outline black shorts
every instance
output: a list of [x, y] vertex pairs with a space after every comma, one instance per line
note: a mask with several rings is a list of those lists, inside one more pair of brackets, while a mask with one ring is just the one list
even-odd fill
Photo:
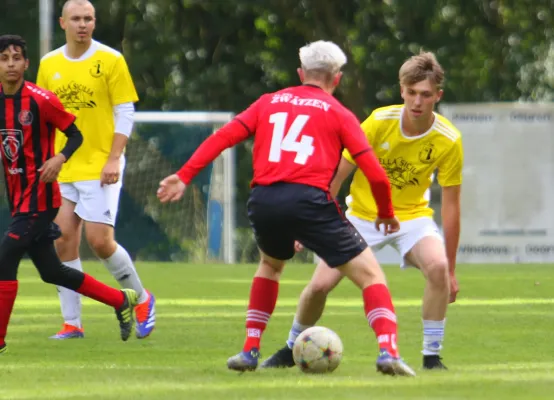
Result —
[[[53, 209], [48, 211], [35, 213], [18, 214], [14, 216], [5, 234], [5, 238], [14, 239], [8, 242], [16, 245], [17, 247], [26, 248], [39, 241], [53, 241], [61, 236], [61, 230], [53, 221], [57, 215], [58, 209]], [[7, 242], [4, 239], [3, 243]]]
[[338, 204], [331, 197], [329, 193], [311, 186], [291, 183], [278, 183], [268, 186], [257, 186], [253, 188], [248, 203], [248, 214], [258, 245], [263, 252], [271, 257], [282, 260], [291, 259], [294, 255], [294, 241], [298, 240], [307, 248], [313, 251], [331, 267], [343, 265], [361, 253], [367, 246], [365, 241], [343, 215]]

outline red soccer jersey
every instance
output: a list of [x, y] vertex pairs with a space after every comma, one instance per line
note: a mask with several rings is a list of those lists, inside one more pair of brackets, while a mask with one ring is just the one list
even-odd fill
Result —
[[344, 147], [352, 149], [354, 155], [370, 149], [366, 137], [360, 134], [360, 124], [356, 117], [331, 95], [317, 87], [305, 85], [286, 89], [272, 94], [264, 95], [250, 107], [236, 117], [251, 133], [255, 134], [253, 153], [253, 185], [269, 185], [276, 182], [287, 182], [304, 184], [328, 190], [339, 161]]
[[249, 137], [254, 135], [252, 186], [261, 185], [270, 185], [277, 182], [286, 182], [304, 184], [328, 191], [340, 159], [343, 148], [347, 148], [356, 160], [359, 166], [372, 184], [372, 190], [379, 207], [381, 217], [389, 217], [393, 215], [390, 199], [390, 187], [384, 171], [376, 159], [356, 117], [337, 100], [318, 86], [304, 85], [286, 89], [262, 96], [247, 109], [205, 141], [186, 164], [179, 170], [178, 175], [187, 185], [196, 174], [225, 149]]
[[54, 141], [55, 129], [65, 130], [76, 120], [73, 115], [65, 111], [61, 103], [53, 93], [40, 88], [29, 82], [25, 82], [20, 90], [14, 95], [5, 95], [0, 85], [0, 132], [1, 138], [0, 154], [3, 166], [9, 203], [12, 215], [24, 213], [40, 212], [61, 207], [61, 197], [58, 182], [46, 183], [39, 180], [40, 176], [38, 170], [46, 160], [54, 156]]

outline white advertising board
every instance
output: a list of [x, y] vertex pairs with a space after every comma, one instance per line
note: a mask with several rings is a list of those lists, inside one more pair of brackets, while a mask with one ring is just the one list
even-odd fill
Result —
[[462, 133], [465, 159], [464, 163], [462, 193], [462, 230], [458, 258], [458, 263], [554, 262], [554, 104], [486, 103], [476, 104], [441, 104], [440, 112], [452, 122]]

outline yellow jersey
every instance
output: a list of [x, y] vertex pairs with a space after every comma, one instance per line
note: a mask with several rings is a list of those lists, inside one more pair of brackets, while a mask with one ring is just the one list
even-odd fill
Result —
[[[80, 59], [71, 59], [66, 56], [65, 45], [45, 55], [40, 62], [37, 80], [37, 85], [55, 93], [65, 107], [77, 117], [75, 123], [84, 136], [83, 144], [63, 166], [58, 178], [59, 182], [71, 182], [100, 179], [101, 173], [110, 153], [115, 132], [114, 106], [125, 103], [137, 102], [138, 98], [126, 61], [120, 52], [93, 40], [90, 47]], [[55, 143], [56, 153], [62, 149], [67, 139], [63, 133], [57, 131]]]
[[[392, 194], [392, 202], [395, 214], [400, 221], [410, 220], [415, 218], [433, 215], [433, 210], [429, 206], [429, 191], [436, 169], [438, 181], [441, 186], [451, 186], [462, 185], [463, 151], [461, 134], [449, 120], [436, 112], [433, 125], [428, 131], [417, 136], [406, 136], [402, 130], [403, 104], [376, 109], [361, 125], [376, 155], [386, 172], [391, 184]], [[350, 194], [347, 199], [348, 213], [357, 217], [373, 221], [377, 216], [377, 208], [371, 193], [369, 183], [359, 168], [355, 173], [350, 188]], [[350, 163], [355, 163], [348, 151], [344, 150], [343, 155]]]

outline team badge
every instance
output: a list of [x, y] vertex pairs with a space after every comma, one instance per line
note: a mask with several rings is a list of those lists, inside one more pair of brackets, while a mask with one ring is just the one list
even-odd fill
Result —
[[31, 124], [33, 121], [33, 115], [30, 111], [26, 110], [23, 110], [19, 112], [18, 116], [18, 120], [22, 125], [26, 126], [31, 125]]
[[98, 78], [102, 76], [104, 72], [104, 66], [102, 61], [100, 60], [96, 60], [91, 67], [89, 71], [92, 77]]
[[435, 161], [437, 154], [437, 152], [434, 147], [434, 144], [430, 143], [426, 143], [420, 151], [419, 154], [419, 161], [423, 163], [429, 164]]
[[17, 160], [19, 156], [19, 152], [22, 142], [23, 135], [21, 130], [7, 129], [0, 129], [0, 136], [2, 140], [2, 147], [3, 153], [8, 161], [13, 162]]

